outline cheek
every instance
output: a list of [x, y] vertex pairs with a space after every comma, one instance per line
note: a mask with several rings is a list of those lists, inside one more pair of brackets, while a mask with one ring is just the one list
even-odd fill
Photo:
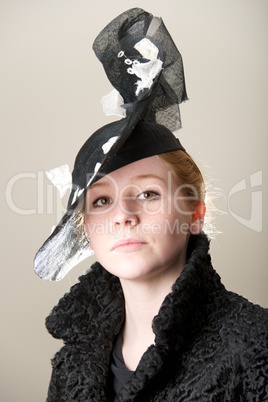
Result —
[[178, 238], [182, 236], [186, 236], [190, 233], [191, 217], [189, 214], [179, 213], [176, 211], [174, 211], [169, 214], [166, 217], [162, 224], [163, 228], [163, 233], [166, 237], [166, 241], [168, 242], [169, 240], [174, 239], [178, 242]]
[[107, 243], [106, 242], [104, 238], [103, 240], [103, 235], [95, 233], [92, 233], [90, 238], [89, 239], [90, 243], [90, 247], [94, 252], [97, 259], [99, 259], [99, 256], [103, 255], [105, 252], [105, 247]]
[[94, 251], [97, 256], [98, 250], [103, 253], [109, 247], [111, 242], [118, 234], [115, 230], [112, 220], [108, 216], [106, 217], [104, 213], [102, 219], [100, 219], [100, 216], [88, 216], [86, 220], [85, 226], [87, 234], [91, 249]]

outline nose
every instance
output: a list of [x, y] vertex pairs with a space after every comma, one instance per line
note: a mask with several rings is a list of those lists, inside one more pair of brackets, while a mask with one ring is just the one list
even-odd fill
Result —
[[139, 210], [138, 205], [133, 198], [129, 197], [123, 197], [117, 204], [114, 210], [113, 219], [114, 224], [117, 225], [126, 225], [132, 227], [136, 226], [139, 222]]

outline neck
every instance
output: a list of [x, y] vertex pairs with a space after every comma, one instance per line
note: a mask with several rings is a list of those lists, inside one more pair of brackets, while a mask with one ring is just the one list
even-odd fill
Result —
[[125, 299], [125, 321], [123, 331], [123, 347], [122, 351], [126, 366], [133, 371], [139, 362], [140, 358], [147, 348], [154, 343], [155, 334], [152, 329], [152, 322], [154, 318], [158, 313], [161, 306], [165, 298], [172, 291], [172, 286], [180, 274], [180, 270], [173, 270], [167, 276], [167, 272], [162, 276], [157, 275], [157, 278], [150, 278], [146, 281], [137, 281], [120, 279]]

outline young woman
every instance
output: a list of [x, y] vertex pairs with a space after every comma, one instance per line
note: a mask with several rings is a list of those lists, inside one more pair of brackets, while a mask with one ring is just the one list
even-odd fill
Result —
[[[43, 279], [58, 280], [81, 259], [94, 251], [97, 261], [52, 311], [46, 321], [47, 328], [54, 337], [62, 339], [65, 344], [53, 360], [53, 368], [47, 402], [66, 401], [204, 401], [268, 401], [268, 311], [227, 290], [212, 266], [209, 251], [209, 241], [203, 230], [205, 215], [205, 187], [200, 170], [168, 127], [179, 122], [178, 109], [173, 107], [186, 98], [181, 59], [161, 21], [140, 9], [134, 9], [122, 14], [109, 24], [96, 40], [94, 49], [106, 68], [108, 76], [123, 97], [127, 114], [120, 120], [102, 127], [87, 140], [77, 155], [73, 173], [73, 187], [67, 212], [53, 233], [38, 252], [35, 261], [35, 270]], [[132, 81], [124, 78], [125, 65]], [[141, 58], [132, 49], [138, 49]]]

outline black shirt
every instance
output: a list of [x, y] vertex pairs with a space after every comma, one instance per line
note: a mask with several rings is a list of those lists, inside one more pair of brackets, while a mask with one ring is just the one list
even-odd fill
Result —
[[122, 333], [120, 333], [117, 338], [114, 345], [112, 356], [111, 369], [113, 376], [113, 385], [116, 396], [129, 378], [133, 373], [133, 371], [129, 370], [125, 365], [122, 353]]

